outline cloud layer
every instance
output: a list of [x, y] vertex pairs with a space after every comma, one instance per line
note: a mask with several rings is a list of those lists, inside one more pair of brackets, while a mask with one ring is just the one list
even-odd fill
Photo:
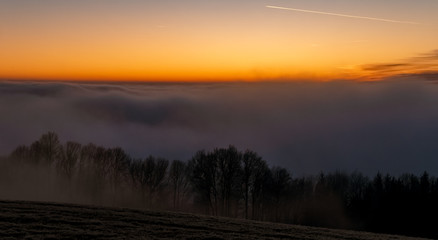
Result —
[[403, 60], [387, 63], [369, 64], [361, 66], [361, 70], [365, 72], [368, 76], [372, 76], [376, 78], [389, 78], [395, 76], [398, 78], [405, 76], [409, 79], [415, 77], [424, 79], [429, 80], [437, 80], [436, 76], [438, 76], [438, 50], [434, 50], [429, 52], [421, 54], [415, 57], [413, 57]]
[[296, 175], [335, 170], [361, 171], [371, 175], [379, 171], [395, 174], [406, 172], [420, 173], [426, 170], [438, 176], [438, 108], [438, 86], [424, 81], [389, 81], [376, 83], [341, 82], [317, 83], [216, 83], [180, 84], [50, 83], [0, 82], [0, 154], [7, 154], [18, 144], [29, 144], [48, 130], [56, 131], [63, 141], [74, 140], [83, 143], [92, 142], [107, 146], [121, 146], [135, 157], [145, 157], [150, 154], [162, 156], [171, 159], [189, 159], [195, 151], [234, 144], [241, 149], [249, 148], [258, 152], [272, 165], [280, 165], [288, 168]]

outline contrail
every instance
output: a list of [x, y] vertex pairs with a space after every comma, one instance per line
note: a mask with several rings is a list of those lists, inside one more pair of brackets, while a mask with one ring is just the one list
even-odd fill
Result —
[[272, 6], [268, 5], [265, 7], [269, 8], [286, 10], [302, 12], [308, 13], [321, 14], [335, 16], [352, 18], [363, 19], [378, 21], [389, 22], [393, 23], [412, 24], [421, 24], [417, 22], [403, 21], [393, 20], [389, 19], [377, 18], [363, 16], [359, 16], [342, 14], [326, 12], [316, 11], [301, 9], [291, 8], [276, 6]]

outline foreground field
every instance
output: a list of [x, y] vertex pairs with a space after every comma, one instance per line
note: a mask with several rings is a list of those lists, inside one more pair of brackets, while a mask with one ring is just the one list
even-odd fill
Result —
[[359, 232], [268, 223], [234, 219], [220, 218], [189, 214], [165, 212], [144, 211], [121, 208], [112, 208], [64, 204], [15, 201], [0, 201], [0, 239], [211, 239], [340, 239], [415, 239], [407, 237]]

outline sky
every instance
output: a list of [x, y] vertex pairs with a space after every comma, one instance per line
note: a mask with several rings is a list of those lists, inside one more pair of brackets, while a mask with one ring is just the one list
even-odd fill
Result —
[[437, 0], [369, 0], [365, 1], [357, 0], [251, 0], [231, 1], [187, 0], [183, 1], [167, 0], [158, 1], [138, 0], [37, 0], [0, 0], [0, 79], [63, 80], [170, 81], [219, 81], [290, 80], [379, 79], [402, 74], [414, 74], [437, 71], [438, 7]]
[[358, 170], [372, 175], [378, 171], [396, 174], [404, 172], [420, 173], [425, 170], [437, 175], [438, 113], [438, 43], [438, 0], [305, 0], [249, 0], [231, 1], [187, 0], [183, 1], [165, 0], [156, 1], [140, 0], [0, 0], [0, 155], [6, 155], [19, 144], [30, 144], [48, 130], [57, 132], [63, 141], [93, 142], [107, 147], [120, 146], [135, 157], [145, 157], [150, 154], [167, 158], [187, 160], [198, 150], [235, 145], [242, 150], [249, 148], [259, 153], [271, 164], [287, 167], [295, 174], [313, 174], [323, 170]]

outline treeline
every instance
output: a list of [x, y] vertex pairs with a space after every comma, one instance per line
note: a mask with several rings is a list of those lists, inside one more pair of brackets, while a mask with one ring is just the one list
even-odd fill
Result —
[[[121, 148], [107, 148], [92, 144], [84, 145], [70, 141], [62, 144], [55, 133], [49, 132], [29, 146], [19, 146], [4, 161], [13, 166], [30, 166], [36, 169], [44, 169], [47, 180], [61, 183], [55, 191], [67, 191], [71, 199], [82, 197], [94, 204], [106, 204], [202, 213], [211, 215], [336, 228], [343, 228], [438, 238], [438, 223], [433, 220], [438, 214], [438, 180], [426, 172], [420, 176], [405, 174], [398, 177], [378, 173], [372, 178], [365, 176], [358, 172], [348, 174], [344, 172], [324, 173], [314, 176], [293, 178], [287, 169], [280, 167], [270, 167], [265, 160], [252, 150], [240, 151], [233, 146], [206, 151], [198, 151], [189, 161], [171, 160], [152, 156], [142, 159], [133, 159]], [[1, 182], [8, 178], [0, 178]]]

